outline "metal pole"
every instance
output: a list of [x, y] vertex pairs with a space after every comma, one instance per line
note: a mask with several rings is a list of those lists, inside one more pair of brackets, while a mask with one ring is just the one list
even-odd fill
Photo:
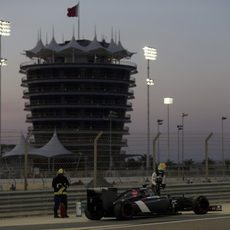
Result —
[[155, 170], [156, 160], [156, 142], [159, 138], [161, 134], [159, 131], [153, 140], [153, 157], [152, 155], [153, 159], [153, 172]]
[[182, 157], [181, 162], [182, 160], [182, 179], [183, 181], [185, 177], [184, 172], [184, 117], [182, 113], [182, 128], [183, 126], [182, 133], [182, 148], [181, 153]]
[[222, 168], [222, 174], [224, 178], [224, 170], [225, 166], [224, 157], [224, 132], [223, 128], [224, 130], [223, 123], [223, 118], [221, 121], [221, 139], [222, 153], [222, 165], [223, 163]]
[[178, 156], [177, 163], [178, 173], [177, 174], [179, 175], [177, 175], [179, 179], [180, 164], [180, 145], [179, 134], [180, 130], [178, 127]]
[[[160, 160], [160, 142], [158, 138], [157, 145], [157, 161], [159, 164]], [[160, 125], [158, 122], [157, 129], [158, 134], [160, 131]]]
[[[146, 165], [146, 177], [148, 177], [149, 171], [148, 173], [149, 167], [149, 163], [150, 147], [150, 110], [149, 106], [150, 108], [149, 92], [149, 84], [147, 84], [147, 148]], [[149, 79], [149, 60], [147, 60], [147, 79]]]
[[0, 66], [0, 156], [2, 156], [2, 130], [1, 123], [2, 117], [1, 115], [2, 111], [1, 106], [2, 108], [2, 96], [1, 87], [2, 89], [1, 85], [2, 83], [1, 74], [1, 68], [3, 64], [4, 61], [6, 61], [6, 59], [2, 59], [1, 54], [1, 37], [4, 36], [9, 36], [10, 34], [10, 22], [6, 21], [4, 21], [0, 20], [0, 63], [1, 61]]
[[[160, 160], [160, 141], [158, 138], [157, 145], [157, 151], [158, 149], [157, 157], [157, 161], [159, 164]], [[157, 131], [159, 134], [160, 130], [160, 125], [164, 124], [163, 123], [163, 120], [159, 119], [157, 121]]]
[[27, 182], [28, 174], [28, 149], [29, 139], [31, 135], [31, 132], [29, 132], [26, 137], [25, 141], [24, 152], [24, 190], [27, 190], [28, 188], [28, 180]]
[[94, 140], [94, 181], [93, 185], [94, 183], [94, 189], [97, 185], [97, 142], [99, 138], [100, 138], [103, 133], [101, 130], [101, 133], [100, 131]]
[[182, 151], [181, 149], [182, 155], [182, 179], [184, 180], [185, 175], [184, 174], [184, 117], [188, 116], [188, 114], [184, 113], [182, 113]]
[[223, 124], [225, 119], [227, 119], [226, 117], [222, 117], [221, 120], [221, 140], [222, 156], [222, 174], [224, 178], [225, 172], [225, 160], [224, 145], [224, 124]]
[[109, 127], [110, 125], [109, 130], [109, 171], [111, 171], [113, 167], [113, 163], [112, 150], [112, 118], [115, 118], [117, 114], [115, 111], [110, 111], [109, 114], [108, 119], [109, 117]]
[[[177, 162], [178, 173], [178, 177], [179, 179], [180, 164], [180, 137], [179, 133], [180, 135], [180, 130], [184, 131], [183, 130], [183, 125], [177, 125], [178, 133], [178, 155], [177, 159], [178, 157]], [[182, 172], [182, 176], [184, 180], [184, 171], [182, 168], [183, 171]], [[182, 167], [184, 166], [182, 163]]]
[[205, 175], [207, 182], [208, 180], [208, 174], [209, 176], [208, 167], [208, 142], [211, 137], [212, 137], [213, 133], [211, 132], [207, 137], [205, 140]]
[[168, 120], [167, 124], [167, 128], [168, 132], [167, 130], [168, 140], [166, 141], [168, 141], [167, 145], [168, 155], [168, 162], [170, 159], [170, 132], [169, 117], [169, 104], [167, 104], [167, 122]]
[[110, 145], [109, 158], [110, 156], [109, 163], [109, 171], [111, 171], [112, 167], [112, 145], [111, 147], [112, 143], [112, 121], [111, 114], [109, 118], [110, 118]]
[[[1, 107], [2, 103], [2, 96], [1, 87], [2, 89], [1, 84], [2, 81], [1, 76], [1, 69], [2, 67], [0, 63], [0, 155], [2, 158], [2, 130], [1, 123], [2, 117], [1, 115], [2, 111]], [[2, 37], [0, 34], [0, 62], [1, 60], [1, 37]]]
[[149, 99], [149, 85], [154, 85], [151, 83], [153, 83], [151, 79], [149, 77], [149, 64], [150, 60], [156, 60], [157, 54], [157, 53], [156, 49], [145, 46], [143, 49], [144, 51], [145, 58], [147, 61], [147, 80], [146, 78], [147, 86], [147, 145], [146, 162], [146, 179], [148, 180], [149, 161], [150, 151], [150, 113], [149, 106], [150, 108]]
[[28, 172], [28, 166], [27, 168], [28, 160], [28, 147], [27, 143], [25, 143], [25, 147], [24, 158], [24, 190], [27, 190], [28, 186], [27, 178]]

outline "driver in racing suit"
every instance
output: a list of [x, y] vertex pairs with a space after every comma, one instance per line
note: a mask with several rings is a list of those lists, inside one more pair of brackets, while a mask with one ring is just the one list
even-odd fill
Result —
[[166, 165], [164, 163], [160, 163], [158, 167], [153, 173], [151, 179], [152, 184], [152, 188], [154, 192], [156, 195], [160, 195], [160, 191], [161, 187], [163, 190], [166, 186], [166, 178], [165, 173]]

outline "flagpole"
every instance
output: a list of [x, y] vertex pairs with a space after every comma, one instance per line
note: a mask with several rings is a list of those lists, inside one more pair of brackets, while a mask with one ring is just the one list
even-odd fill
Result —
[[78, 13], [77, 11], [78, 14], [78, 18], [77, 16], [78, 20], [78, 41], [80, 38], [80, 2], [78, 2], [77, 6], [78, 4]]

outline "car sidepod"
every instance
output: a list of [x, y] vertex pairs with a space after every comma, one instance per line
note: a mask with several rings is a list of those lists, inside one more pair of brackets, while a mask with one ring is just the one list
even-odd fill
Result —
[[[147, 208], [148, 208], [151, 214], [166, 214], [170, 212], [171, 208], [171, 204], [170, 200], [166, 197], [154, 196], [149, 196], [151, 197], [147, 197], [141, 200], [142, 201], [137, 203], [143, 214], [147, 214]], [[146, 208], [144, 210], [143, 206], [144, 208], [143, 204], [145, 204]]]
[[171, 210], [171, 205], [170, 200], [166, 198], [162, 198], [158, 196], [151, 196], [142, 199], [132, 200], [134, 201], [127, 200], [121, 201], [115, 204], [114, 207], [114, 214], [116, 218], [120, 220], [123, 219], [130, 219], [134, 217], [132, 216], [149, 216], [157, 214], [168, 214]]

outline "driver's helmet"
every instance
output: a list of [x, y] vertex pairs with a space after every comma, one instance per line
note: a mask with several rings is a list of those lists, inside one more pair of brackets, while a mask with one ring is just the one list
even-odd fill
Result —
[[158, 171], [160, 172], [164, 172], [166, 169], [166, 164], [164, 163], [160, 163], [158, 166]]
[[64, 174], [64, 169], [60, 168], [57, 173], [59, 175], [60, 174]]

